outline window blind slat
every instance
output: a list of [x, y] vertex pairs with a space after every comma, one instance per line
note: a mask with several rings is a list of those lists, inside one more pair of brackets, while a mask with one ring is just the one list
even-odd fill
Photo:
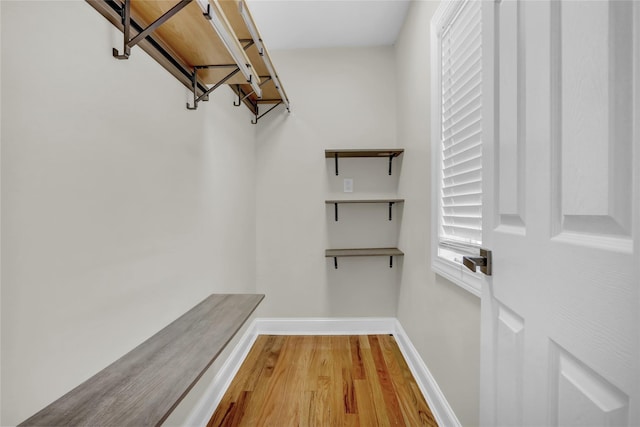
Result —
[[477, 245], [481, 243], [482, 229], [482, 83], [481, 7], [480, 1], [468, 0], [462, 5], [460, 10], [444, 30], [441, 37], [441, 140], [442, 144], [441, 207], [441, 241], [454, 241], [464, 245]]
[[[457, 52], [457, 56], [454, 58], [449, 57], [449, 60], [443, 64], [443, 73], [459, 73], [465, 66], [467, 66], [480, 56], [480, 51], [481, 40], [472, 40], [461, 47], [461, 49]], [[454, 49], [450, 46], [447, 47], [447, 52], [443, 52], [443, 54], [448, 53]]]
[[458, 215], [461, 216], [468, 216], [480, 218], [482, 217], [482, 205], [472, 205], [470, 206], [463, 206], [447, 207], [443, 207], [443, 215], [448, 216]]
[[476, 205], [481, 206], [482, 200], [482, 196], [481, 192], [477, 193], [478, 194], [459, 195], [451, 198], [445, 197], [442, 198], [442, 203], [443, 207], [449, 207], [454, 208], [459, 205], [462, 206], [474, 206]]
[[464, 119], [468, 116], [476, 112], [481, 110], [481, 100], [479, 97], [472, 100], [464, 105], [460, 106], [456, 111], [452, 111], [448, 118], [443, 118], [443, 129], [446, 129], [454, 123]]

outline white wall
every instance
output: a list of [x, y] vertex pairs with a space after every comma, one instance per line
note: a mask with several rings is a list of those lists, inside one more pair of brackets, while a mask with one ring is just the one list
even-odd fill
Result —
[[119, 61], [111, 57], [111, 48], [121, 46], [121, 33], [83, 1], [2, 1], [2, 131], [1, 183], [2, 197], [2, 318], [2, 425], [18, 423], [136, 346], [212, 292], [255, 292], [255, 128], [246, 109], [232, 107], [232, 92], [223, 87], [195, 112], [185, 110], [188, 91], [142, 51], [135, 47], [130, 61]]
[[[324, 249], [344, 245], [397, 244], [397, 219], [390, 223], [384, 206], [340, 207], [340, 221], [335, 224], [332, 206], [325, 206], [324, 200], [345, 196], [342, 192], [342, 178], [354, 178], [354, 197], [368, 198], [380, 194], [396, 194], [397, 173], [389, 178], [385, 159], [340, 161], [340, 177], [335, 177], [332, 160], [325, 160], [324, 150], [330, 148], [396, 147], [394, 50], [389, 47], [375, 48], [307, 49], [271, 52], [292, 103], [292, 114], [266, 116], [258, 126], [257, 169], [257, 290], [268, 295], [258, 311], [263, 316], [395, 316], [399, 268], [389, 269], [389, 259], [383, 258], [339, 259], [339, 270], [334, 269], [333, 260], [324, 258]], [[401, 172], [401, 165], [396, 161], [395, 170]]]
[[441, 388], [461, 423], [466, 426], [477, 425], [479, 408], [480, 299], [432, 272], [430, 268], [430, 239], [435, 238], [430, 231], [431, 212], [430, 97], [430, 45], [429, 22], [440, 2], [430, 1], [413, 1], [396, 47], [398, 141], [406, 150], [399, 186], [401, 195], [406, 198], [403, 221], [400, 236], [400, 245], [406, 252], [399, 295], [398, 318]]

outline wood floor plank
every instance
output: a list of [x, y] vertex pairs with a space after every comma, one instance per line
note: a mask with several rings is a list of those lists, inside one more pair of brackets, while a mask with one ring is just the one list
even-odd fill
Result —
[[378, 426], [391, 426], [385, 403], [383, 391], [378, 378], [377, 367], [372, 352], [371, 343], [367, 337], [360, 337], [360, 341], [362, 352], [365, 377], [369, 386], [373, 404], [373, 408], [375, 413]]
[[388, 335], [372, 336], [259, 336], [218, 407], [213, 414], [208, 425], [212, 427], [223, 426], [331, 427], [336, 426], [364, 427], [385, 426], [438, 426], [435, 421], [393, 337]]
[[358, 403], [359, 412], [358, 413], [360, 424], [363, 426], [377, 426], [381, 425], [377, 419], [376, 410], [375, 412], [371, 389], [367, 380], [363, 379], [354, 380], [354, 387], [355, 393]]
[[434, 426], [436, 423], [426, 402], [422, 394], [416, 394], [410, 386], [413, 378], [406, 362], [392, 336], [389, 336], [379, 341], [389, 372], [389, 378], [398, 397], [398, 401], [405, 423], [412, 426]]
[[364, 379], [364, 369], [363, 365], [359, 338], [356, 336], [349, 336], [350, 346], [350, 351], [352, 360], [353, 378], [358, 380], [360, 379]]

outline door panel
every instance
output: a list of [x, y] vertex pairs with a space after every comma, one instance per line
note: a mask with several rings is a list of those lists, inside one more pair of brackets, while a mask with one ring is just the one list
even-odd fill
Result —
[[619, 426], [628, 425], [629, 407], [629, 396], [613, 385], [601, 376], [553, 342], [551, 350], [551, 371], [552, 375], [550, 395], [550, 409], [551, 425], [572, 426]]
[[640, 191], [639, 143], [640, 71], [639, 67], [640, 1], [544, 1], [503, 0], [483, 3], [483, 162], [483, 243], [493, 251], [493, 275], [484, 281], [482, 295], [482, 336], [481, 421], [482, 425], [591, 425], [595, 426], [640, 425], [640, 265], [638, 224]]
[[524, 320], [519, 316], [498, 302], [497, 306], [496, 333], [496, 360], [497, 370], [496, 387], [497, 395], [506, 398], [497, 400], [497, 416], [503, 425], [522, 425], [522, 410], [523, 382], [522, 373], [524, 345]]
[[557, 170], [552, 171], [558, 183], [554, 186], [558, 194], [553, 195], [559, 208], [554, 219], [555, 234], [573, 234], [578, 233], [591, 235], [591, 239], [583, 238], [574, 242], [595, 245], [609, 244], [619, 245], [619, 250], [631, 251], [631, 238], [632, 116], [635, 109], [632, 102], [633, 42], [633, 3], [626, 1], [605, 2], [601, 1], [580, 2], [570, 1], [552, 2], [553, 17], [551, 44], [554, 57], [552, 61], [552, 101], [557, 107], [553, 123], [554, 147], [553, 153], [556, 157]]
[[498, 107], [500, 120], [496, 138], [497, 167], [499, 171], [496, 190], [499, 217], [497, 223], [507, 230], [519, 233], [524, 233], [525, 194], [524, 177], [525, 158], [523, 110], [524, 95], [523, 86], [524, 57], [522, 45], [523, 38], [521, 33], [520, 14], [524, 3], [519, 0], [504, 0], [497, 5], [497, 24], [500, 35], [498, 43], [499, 54], [497, 71], [500, 82]]

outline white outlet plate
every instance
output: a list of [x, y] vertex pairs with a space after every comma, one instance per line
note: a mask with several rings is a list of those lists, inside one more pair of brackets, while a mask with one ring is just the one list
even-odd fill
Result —
[[349, 193], [353, 192], [353, 179], [348, 178], [343, 180], [343, 190], [345, 193]]

